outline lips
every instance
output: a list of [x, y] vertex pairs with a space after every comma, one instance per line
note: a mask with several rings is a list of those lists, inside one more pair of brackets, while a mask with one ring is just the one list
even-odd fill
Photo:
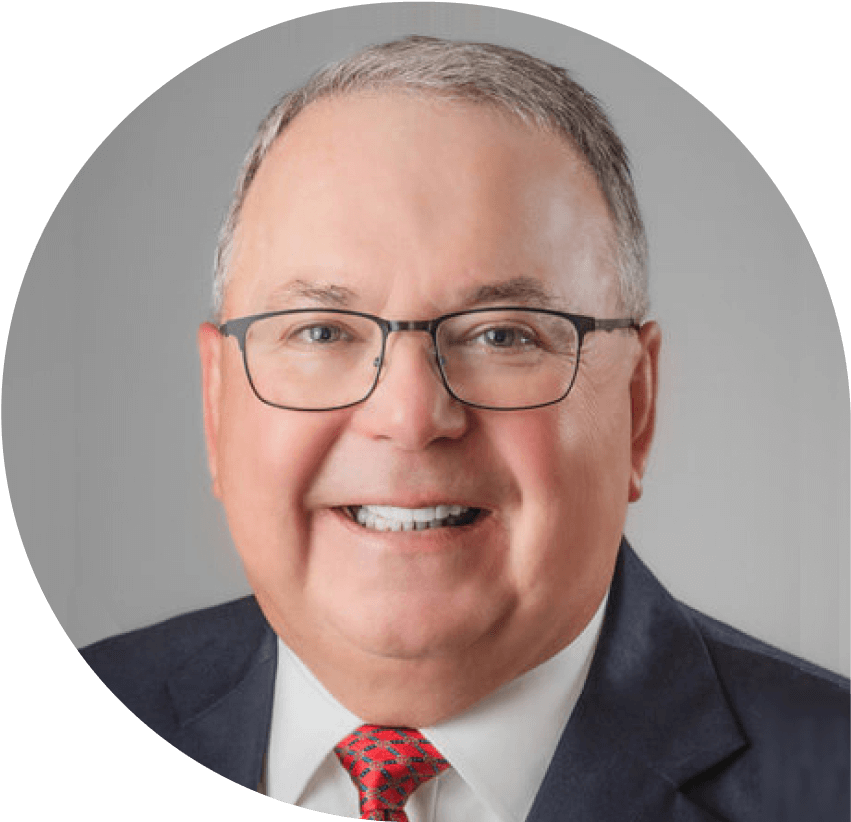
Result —
[[347, 506], [344, 510], [349, 517], [366, 529], [378, 531], [418, 531], [437, 528], [456, 527], [471, 524], [483, 513], [483, 509], [448, 503], [418, 508], [408, 508], [384, 505], [369, 505]]

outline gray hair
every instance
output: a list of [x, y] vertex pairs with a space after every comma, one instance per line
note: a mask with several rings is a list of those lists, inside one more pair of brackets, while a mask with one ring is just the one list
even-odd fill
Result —
[[570, 78], [568, 71], [514, 49], [488, 44], [447, 41], [429, 37], [414, 36], [365, 49], [316, 73], [303, 86], [286, 94], [263, 119], [243, 164], [216, 249], [213, 301], [215, 316], [220, 317], [237, 226], [247, 193], [274, 141], [307, 106], [321, 99], [364, 91], [399, 90], [424, 93], [448, 99], [495, 106], [513, 114], [523, 122], [564, 137], [583, 155], [607, 202], [614, 228], [622, 309], [636, 320], [642, 320], [648, 309], [647, 243], [625, 147], [595, 97]]

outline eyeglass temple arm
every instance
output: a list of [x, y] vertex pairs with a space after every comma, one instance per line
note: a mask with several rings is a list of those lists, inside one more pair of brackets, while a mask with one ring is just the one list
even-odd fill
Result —
[[623, 319], [595, 319], [594, 323], [593, 330], [598, 330], [609, 331], [623, 328], [627, 328], [636, 330], [640, 330], [640, 324], [630, 317]]

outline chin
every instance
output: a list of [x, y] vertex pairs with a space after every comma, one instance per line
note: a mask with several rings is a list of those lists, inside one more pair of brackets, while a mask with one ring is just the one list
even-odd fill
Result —
[[358, 613], [347, 612], [331, 617], [348, 643], [372, 655], [390, 660], [411, 661], [458, 657], [485, 636], [492, 634], [496, 620], [480, 608], [472, 611], [448, 603], [446, 597], [438, 597], [434, 600], [412, 602], [410, 597], [401, 597], [397, 604], [384, 600], [377, 610], [374, 604], [365, 605]]

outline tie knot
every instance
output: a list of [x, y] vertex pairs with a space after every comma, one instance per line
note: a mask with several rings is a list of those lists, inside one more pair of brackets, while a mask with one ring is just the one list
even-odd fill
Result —
[[408, 822], [402, 807], [415, 789], [447, 768], [449, 764], [423, 735], [414, 729], [363, 725], [342, 740], [334, 749], [343, 767], [347, 770], [359, 792], [361, 819]]

